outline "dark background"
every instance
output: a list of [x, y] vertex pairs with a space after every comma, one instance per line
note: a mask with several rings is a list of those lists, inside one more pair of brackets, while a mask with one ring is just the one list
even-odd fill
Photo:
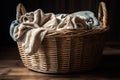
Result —
[[[36, 10], [36, 9], [40, 8], [45, 12], [62, 13], [70, 13], [75, 12], [81, 10], [89, 10], [93, 11], [96, 15], [97, 17], [98, 5], [100, 1], [104, 1], [106, 3], [108, 12], [108, 20], [110, 29], [108, 33], [107, 40], [107, 42], [118, 42], [119, 44], [120, 40], [120, 28], [119, 19], [120, 19], [119, 15], [120, 15], [118, 10], [119, 10], [120, 5], [118, 1], [120, 0], [6, 0], [8, 1], [4, 0], [1, 2], [0, 9], [0, 15], [1, 13], [0, 18], [0, 55], [4, 55], [3, 51], [7, 49], [3, 49], [6, 48], [16, 47], [16, 42], [13, 41], [9, 34], [9, 28], [12, 21], [15, 20], [16, 16], [16, 7], [19, 2], [23, 3], [23, 4], [25, 7], [27, 11], [27, 12]], [[11, 56], [13, 55], [15, 54], [11, 54]]]

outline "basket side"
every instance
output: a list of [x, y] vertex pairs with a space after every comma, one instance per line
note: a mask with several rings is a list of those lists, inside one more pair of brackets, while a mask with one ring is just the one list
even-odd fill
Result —
[[100, 34], [95, 34], [83, 36], [64, 37], [53, 37], [45, 38], [42, 44], [44, 44], [37, 52], [32, 55], [26, 55], [23, 48], [22, 49], [21, 43], [17, 42], [21, 57], [22, 60], [24, 65], [28, 68], [38, 72], [49, 73], [64, 73], [83, 72], [93, 68], [98, 64], [101, 58], [102, 53], [104, 46], [104, 41], [105, 37], [104, 33], [98, 33]]

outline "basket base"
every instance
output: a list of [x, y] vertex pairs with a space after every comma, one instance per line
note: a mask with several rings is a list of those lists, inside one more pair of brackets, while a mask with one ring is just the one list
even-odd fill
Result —
[[80, 71], [80, 69], [75, 71], [71, 71], [65, 72], [66, 71], [61, 72], [61, 71], [56, 72], [50, 71], [42, 71], [37, 69], [29, 68], [27, 67], [28, 70], [39, 73], [48, 74], [49, 74], [53, 75], [51, 74], [55, 75], [59, 74], [57, 75], [64, 74], [82, 74], [93, 70], [94, 68], [95, 70], [96, 65], [95, 67], [84, 70], [81, 69]]
[[74, 75], [79, 74], [81, 74], [91, 71], [92, 69], [82, 71], [78, 72], [79, 71], [75, 72], [51, 72], [47, 71], [49, 72], [44, 72], [36, 70], [30, 69], [28, 67], [28, 70], [39, 73], [45, 74], [58, 75], [68, 74], [66, 75], [73, 74], [71, 75], [76, 74]]

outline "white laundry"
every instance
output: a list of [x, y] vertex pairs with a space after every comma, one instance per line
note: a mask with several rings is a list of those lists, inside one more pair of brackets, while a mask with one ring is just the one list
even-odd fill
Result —
[[[32, 54], [38, 51], [38, 49], [41, 45], [41, 43], [43, 40], [46, 34], [48, 34], [49, 31], [61, 30], [68, 29], [85, 29], [83, 30], [93, 29], [91, 25], [97, 25], [97, 20], [94, 24], [91, 20], [91, 24], [86, 24], [86, 22], [88, 18], [84, 18], [80, 17], [83, 15], [79, 15], [82, 14], [78, 12], [70, 14], [58, 14], [56, 15], [52, 13], [45, 13], [40, 9], [36, 10], [37, 11], [27, 13], [21, 16], [19, 20], [20, 24], [16, 25], [14, 28], [14, 35], [13, 35], [15, 40], [18, 42], [22, 42], [22, 46], [24, 49], [26, 54]], [[92, 17], [90, 15], [89, 17], [93, 19], [93, 14]], [[83, 17], [87, 16], [86, 15], [84, 16]]]

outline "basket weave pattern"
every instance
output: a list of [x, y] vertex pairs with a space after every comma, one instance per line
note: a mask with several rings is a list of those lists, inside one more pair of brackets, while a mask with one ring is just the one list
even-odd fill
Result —
[[[89, 34], [89, 32], [84, 32], [85, 35], [82, 35], [80, 32], [76, 31], [79, 35], [74, 34], [60, 35], [59, 36], [57, 35], [46, 36], [42, 43], [41, 47], [39, 49], [36, 54], [31, 55], [27, 55], [22, 47], [21, 43], [19, 42], [17, 42], [21, 58], [23, 63], [27, 68], [38, 72], [49, 73], [66, 73], [81, 72], [94, 68], [99, 62], [101, 58], [103, 48], [104, 48], [105, 35], [104, 33], [108, 30], [105, 28], [102, 30], [95, 30], [97, 31], [92, 30]], [[104, 16], [102, 21], [103, 25], [104, 26], [106, 26], [106, 21], [103, 20], [105, 19]], [[102, 4], [104, 4], [103, 2]], [[105, 25], [104, 24], [105, 21]], [[101, 7], [101, 4], [100, 5]]]
[[[92, 34], [94, 35], [79, 37], [80, 36], [68, 37], [57, 37], [45, 38], [43, 42], [44, 46], [43, 45], [43, 49], [39, 49], [39, 51], [33, 55], [28, 56], [25, 52], [24, 54], [24, 49], [22, 48], [21, 43], [18, 42], [18, 45], [20, 52], [21, 57], [24, 64], [24, 65], [30, 69], [37, 71], [51, 73], [57, 73], [75, 72], [79, 72], [87, 70], [93, 68], [100, 60], [102, 51], [104, 44], [100, 44], [105, 42], [102, 34]], [[41, 50], [45, 49], [44, 50], [44, 51]]]

